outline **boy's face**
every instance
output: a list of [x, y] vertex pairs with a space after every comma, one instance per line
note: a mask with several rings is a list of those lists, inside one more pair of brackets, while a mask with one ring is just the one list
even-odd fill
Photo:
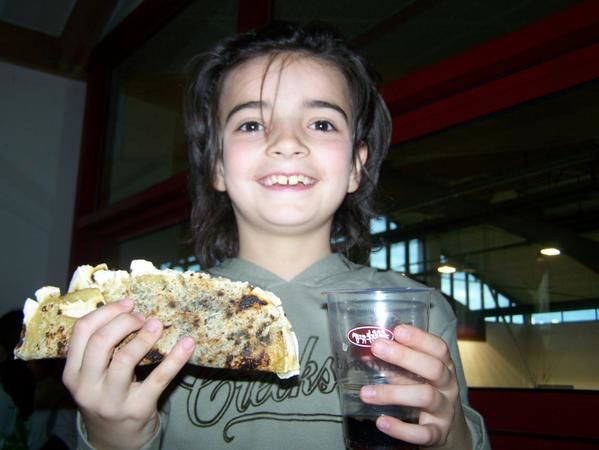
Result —
[[[317, 59], [291, 54], [276, 57], [269, 66], [267, 57], [250, 60], [232, 71], [225, 78], [219, 105], [219, 119], [223, 135], [223, 159], [215, 184], [215, 189], [227, 192], [233, 204], [241, 239], [245, 236], [267, 235], [296, 235], [318, 233], [328, 239], [333, 216], [347, 193], [355, 191], [359, 183], [359, 160], [354, 164], [352, 153], [351, 107], [347, 84], [342, 74], [330, 65]], [[365, 146], [358, 152], [362, 163], [367, 155]]]

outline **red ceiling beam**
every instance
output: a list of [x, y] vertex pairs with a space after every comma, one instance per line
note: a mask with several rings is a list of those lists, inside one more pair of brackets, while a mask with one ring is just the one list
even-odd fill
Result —
[[528, 101], [589, 81], [599, 78], [599, 43], [567, 54], [544, 63], [535, 65], [527, 69], [499, 79], [488, 82], [480, 86], [450, 96], [419, 108], [397, 115], [393, 119], [393, 129], [392, 144], [396, 144], [416, 138]]
[[595, 43], [599, 41], [599, 2], [595, 0], [586, 0], [570, 8], [530, 25], [452, 57], [388, 84], [383, 88], [383, 95], [394, 116], [497, 79]]

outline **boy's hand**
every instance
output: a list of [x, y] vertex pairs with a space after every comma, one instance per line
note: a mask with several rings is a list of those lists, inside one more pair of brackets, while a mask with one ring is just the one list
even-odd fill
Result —
[[[139, 448], [152, 437], [158, 424], [157, 401], [162, 392], [185, 364], [193, 352], [194, 342], [188, 337], [181, 339], [169, 354], [150, 374], [143, 382], [136, 382], [134, 374], [135, 367], [148, 352], [161, 335], [162, 325], [155, 319], [145, 320], [139, 313], [132, 313], [133, 303], [130, 299], [106, 305], [78, 320], [74, 327], [62, 380], [77, 402], [87, 429], [88, 439], [95, 447], [104, 449]], [[139, 330], [137, 336], [115, 353], [115, 348], [128, 334]]]
[[446, 343], [438, 337], [411, 326], [401, 325], [394, 329], [395, 341], [376, 340], [371, 349], [375, 356], [385, 361], [403, 368], [423, 378], [425, 382], [420, 384], [363, 386], [360, 395], [362, 400], [366, 403], [384, 405], [400, 405], [417, 407], [421, 410], [418, 424], [412, 424], [387, 416], [378, 418], [377, 426], [380, 430], [398, 439], [424, 446], [463, 449], [471, 448], [470, 434], [466, 424], [459, 396], [459, 388], [455, 373], [455, 368]]

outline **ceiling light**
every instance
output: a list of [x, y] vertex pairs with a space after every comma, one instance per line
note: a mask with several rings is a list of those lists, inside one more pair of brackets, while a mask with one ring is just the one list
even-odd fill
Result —
[[560, 254], [562, 252], [557, 248], [552, 247], [548, 247], [540, 250], [540, 253], [546, 256], [555, 256]]
[[437, 268], [437, 270], [438, 272], [446, 274], [450, 274], [456, 272], [456, 268], [450, 265], [442, 265]]

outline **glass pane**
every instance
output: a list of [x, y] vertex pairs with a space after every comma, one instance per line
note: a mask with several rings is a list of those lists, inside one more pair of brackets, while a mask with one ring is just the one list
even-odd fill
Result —
[[561, 313], [557, 312], [548, 312], [544, 313], [536, 313], [532, 315], [531, 319], [532, 325], [540, 325], [547, 324], [551, 323], [556, 324], [561, 322]]
[[581, 310], [567, 311], [563, 312], [563, 321], [566, 322], [592, 321], [597, 320], [596, 310], [592, 309], [584, 309], [586, 310]]
[[524, 322], [524, 316], [520, 315], [516, 315], [512, 316], [512, 323], [517, 324], [523, 324]]
[[386, 270], [387, 268], [387, 249], [384, 247], [379, 250], [370, 253], [370, 266], [381, 269]]
[[219, 39], [235, 33], [237, 25], [237, 0], [224, 0], [219, 2], [195, 1], [138, 49], [113, 71], [112, 107], [103, 174], [102, 187], [102, 198], [105, 203], [112, 203], [143, 190], [186, 169], [187, 165], [186, 146], [182, 121], [182, 88], [184, 84], [185, 68], [191, 57], [207, 49]]
[[497, 308], [499, 306], [496, 300], [496, 297], [488, 285], [484, 284], [484, 308], [487, 309]]
[[453, 278], [453, 298], [459, 302], [465, 305], [467, 297], [466, 296], [466, 283], [464, 273], [455, 272]]
[[486, 284], [485, 283], [483, 290], [484, 301], [485, 309], [497, 308], [499, 305], [497, 301], [497, 293], [493, 292], [490, 287]]
[[413, 239], [409, 241], [409, 253], [410, 269], [410, 273], [420, 273], [424, 271], [422, 242], [418, 239]]
[[451, 278], [449, 274], [441, 274], [441, 292], [449, 296], [451, 296]]
[[381, 233], [382, 232], [386, 231], [386, 222], [387, 222], [385, 217], [376, 217], [370, 220], [370, 230], [371, 234]]
[[161, 269], [169, 269], [181, 272], [188, 271], [192, 271], [196, 272], [200, 270], [200, 267], [195, 256], [190, 256], [168, 261], [162, 262], [159, 267]]
[[481, 283], [475, 277], [469, 276], [468, 280], [469, 305], [471, 310], [479, 310], [482, 308], [481, 287]]
[[397, 243], [391, 244], [391, 269], [400, 272], [406, 272], [406, 249], [405, 242], [399, 242]]
[[144, 259], [150, 261], [157, 267], [162, 269], [167, 268], [178, 270], [194, 270], [195, 259], [191, 244], [187, 243], [188, 231], [188, 223], [181, 223], [181, 224], [163, 229], [144, 235], [124, 241], [119, 244], [119, 250], [118, 254], [119, 262], [119, 267], [125, 269], [129, 267], [131, 259]]
[[501, 294], [498, 294], [499, 306], [500, 307], [506, 307], [510, 306], [510, 302], [508, 298]]

